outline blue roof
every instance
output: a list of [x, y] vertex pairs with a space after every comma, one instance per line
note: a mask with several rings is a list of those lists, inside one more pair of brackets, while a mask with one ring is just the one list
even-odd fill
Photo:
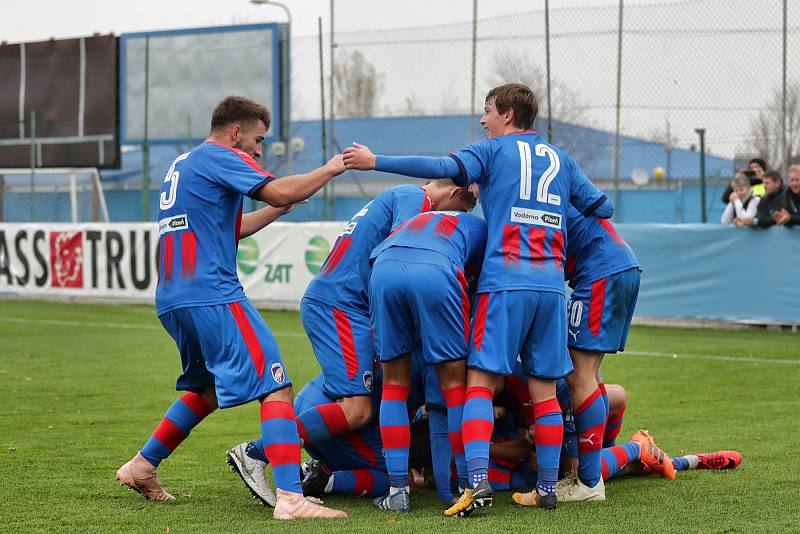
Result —
[[[441, 116], [385, 117], [336, 119], [335, 134], [339, 150], [356, 141], [368, 145], [374, 152], [390, 155], [411, 154], [441, 156], [467, 145], [470, 140], [470, 121], [474, 121], [474, 135], [481, 136], [482, 130], [476, 119], [467, 115], [445, 115]], [[553, 121], [553, 143], [564, 148], [593, 180], [609, 180], [613, 178], [614, 153], [614, 135], [610, 132]], [[621, 147], [621, 180], [630, 181], [632, 170], [640, 168], [650, 173], [656, 167], [668, 167], [665, 145], [624, 135]], [[305, 139], [305, 149], [294, 156], [294, 172], [304, 172], [319, 166], [323, 161], [321, 153], [320, 120], [293, 121], [291, 135]], [[142, 155], [139, 147], [122, 153], [122, 169], [102, 171], [103, 181], [139, 182], [141, 178]], [[671, 178], [693, 181], [699, 178], [699, 152], [675, 147], [671, 156]], [[187, 146], [153, 145], [150, 150], [152, 180], [159, 181], [174, 157], [187, 149]], [[734, 171], [733, 160], [706, 153], [706, 173], [709, 178], [733, 176]], [[285, 175], [285, 159], [271, 156], [265, 146], [266, 160], [265, 167], [277, 175]], [[394, 175], [372, 172], [358, 174], [362, 181], [396, 179]], [[545, 128], [544, 120], [540, 120], [536, 127]]]

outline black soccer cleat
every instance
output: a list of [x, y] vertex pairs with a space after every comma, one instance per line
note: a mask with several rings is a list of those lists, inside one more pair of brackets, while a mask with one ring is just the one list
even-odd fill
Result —
[[332, 475], [332, 471], [330, 467], [320, 460], [312, 460], [306, 464], [306, 468], [305, 475], [302, 480], [302, 487], [304, 496], [320, 498], [324, 493], [325, 488]]

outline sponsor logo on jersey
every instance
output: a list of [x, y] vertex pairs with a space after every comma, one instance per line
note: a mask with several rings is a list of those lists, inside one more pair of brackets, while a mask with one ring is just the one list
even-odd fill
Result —
[[286, 379], [286, 375], [284, 371], [283, 367], [281, 363], [276, 362], [272, 364], [271, 369], [271, 374], [274, 380], [278, 384], [283, 384]]
[[50, 237], [52, 280], [52, 287], [71, 288], [83, 288], [83, 234], [77, 230], [70, 232], [51, 232]]
[[343, 230], [341, 235], [349, 235], [353, 233], [353, 232], [356, 228], [358, 223], [354, 221], [350, 221]]
[[325, 260], [330, 253], [331, 249], [330, 243], [322, 236], [318, 235], [311, 238], [308, 243], [308, 247], [305, 252], [305, 264], [310, 274], [314, 276], [318, 275]]
[[525, 224], [550, 227], [556, 229], [561, 229], [562, 223], [562, 218], [561, 214], [519, 207], [512, 207], [510, 219], [513, 222]]
[[363, 375], [363, 380], [365, 388], [370, 392], [373, 392], [374, 383], [374, 379], [372, 371], [365, 371]]
[[188, 217], [186, 214], [182, 214], [158, 220], [159, 228], [159, 234], [161, 235], [170, 232], [187, 229], [189, 228]]

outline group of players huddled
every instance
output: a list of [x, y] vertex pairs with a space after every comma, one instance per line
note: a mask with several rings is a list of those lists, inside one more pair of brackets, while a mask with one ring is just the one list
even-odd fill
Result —
[[[159, 282], [156, 295], [157, 315], [178, 346], [183, 370], [176, 387], [183, 391], [139, 453], [117, 471], [117, 480], [152, 500], [173, 500], [161, 485], [155, 470], [211, 411], [257, 400], [261, 403], [261, 438], [230, 448], [226, 458], [254, 495], [273, 508], [275, 519], [346, 517], [346, 513], [323, 506], [322, 494], [370, 495], [379, 509], [407, 513], [411, 508], [411, 487], [434, 487], [447, 505], [445, 516], [465, 516], [492, 503], [494, 492], [517, 489], [511, 500], [522, 506], [554, 509], [558, 501], [605, 500], [604, 480], [623, 474], [658, 473], [671, 480], [679, 470], [735, 468], [742, 461], [738, 453], [727, 451], [670, 458], [645, 430], [636, 432], [628, 443], [616, 444], [627, 402], [623, 387], [603, 384], [599, 370], [604, 354], [623, 351], [638, 294], [640, 266], [634, 254], [609, 221], [614, 208], [569, 156], [531, 130], [539, 106], [532, 91], [522, 84], [507, 84], [488, 91], [481, 123], [488, 137], [446, 157], [382, 156], [357, 143], [312, 172], [276, 179], [256, 163], [271, 119], [265, 107], [243, 97], [227, 97], [214, 109], [208, 141], [176, 159], [163, 180], [160, 196]], [[404, 185], [385, 190], [352, 217], [302, 299], [300, 317], [322, 371], [294, 399], [291, 383], [268, 325], [246, 298], [236, 273], [237, 242], [278, 218], [346, 169], [383, 171], [430, 180], [422, 186]], [[242, 216], [243, 195], [266, 202], [269, 206]], [[479, 197], [485, 218], [469, 214]], [[276, 490], [272, 491], [264, 470], [270, 465]], [[301, 446], [314, 458], [301, 466]], [[567, 306], [564, 280], [573, 289]]]

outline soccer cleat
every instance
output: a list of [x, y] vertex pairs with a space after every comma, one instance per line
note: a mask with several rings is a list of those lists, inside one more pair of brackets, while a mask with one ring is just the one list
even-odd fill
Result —
[[512, 501], [517, 505], [529, 507], [535, 507], [550, 510], [557, 508], [557, 498], [556, 494], [549, 494], [541, 496], [535, 488], [530, 491], [531, 492], [523, 493], [516, 492], [512, 494]]
[[407, 490], [402, 490], [395, 493], [374, 499], [373, 503], [378, 509], [399, 512], [410, 512], [410, 505], [409, 494]]
[[116, 473], [116, 479], [122, 484], [136, 491], [149, 500], [159, 501], [174, 500], [174, 496], [166, 492], [163, 488], [158, 477], [155, 467], [137, 452], [136, 456], [131, 460], [122, 466]]
[[585, 485], [575, 474], [558, 482], [556, 489], [557, 501], [562, 502], [605, 501], [605, 489], [602, 477], [593, 488]]
[[639, 443], [641, 448], [640, 461], [645, 465], [665, 478], [673, 481], [676, 477], [676, 470], [669, 456], [655, 444], [654, 440], [646, 430], [639, 430], [632, 435], [631, 441]]
[[492, 506], [493, 500], [493, 491], [488, 479], [483, 479], [478, 485], [473, 488], [466, 488], [452, 506], [445, 510], [444, 515], [451, 516], [467, 517], [478, 507], [488, 507]]
[[304, 496], [321, 497], [324, 493], [325, 488], [332, 474], [331, 468], [321, 461], [317, 460], [312, 460], [303, 464], [304, 470], [304, 475], [302, 479], [302, 487]]
[[720, 470], [737, 468], [741, 462], [741, 454], [735, 451], [720, 451], [716, 452], [695, 454], [699, 461], [697, 468], [701, 469]]
[[265, 475], [266, 463], [247, 454], [249, 448], [253, 446], [248, 443], [241, 443], [228, 450], [226, 457], [226, 463], [240, 476], [250, 493], [264, 505], [272, 507], [276, 507], [276, 498]]
[[337, 510], [323, 506], [318, 501], [306, 498], [300, 493], [288, 492], [279, 488], [276, 490], [277, 496], [277, 502], [273, 514], [273, 518], [277, 520], [318, 519], [327, 519], [346, 518], [347, 514], [343, 511]]

